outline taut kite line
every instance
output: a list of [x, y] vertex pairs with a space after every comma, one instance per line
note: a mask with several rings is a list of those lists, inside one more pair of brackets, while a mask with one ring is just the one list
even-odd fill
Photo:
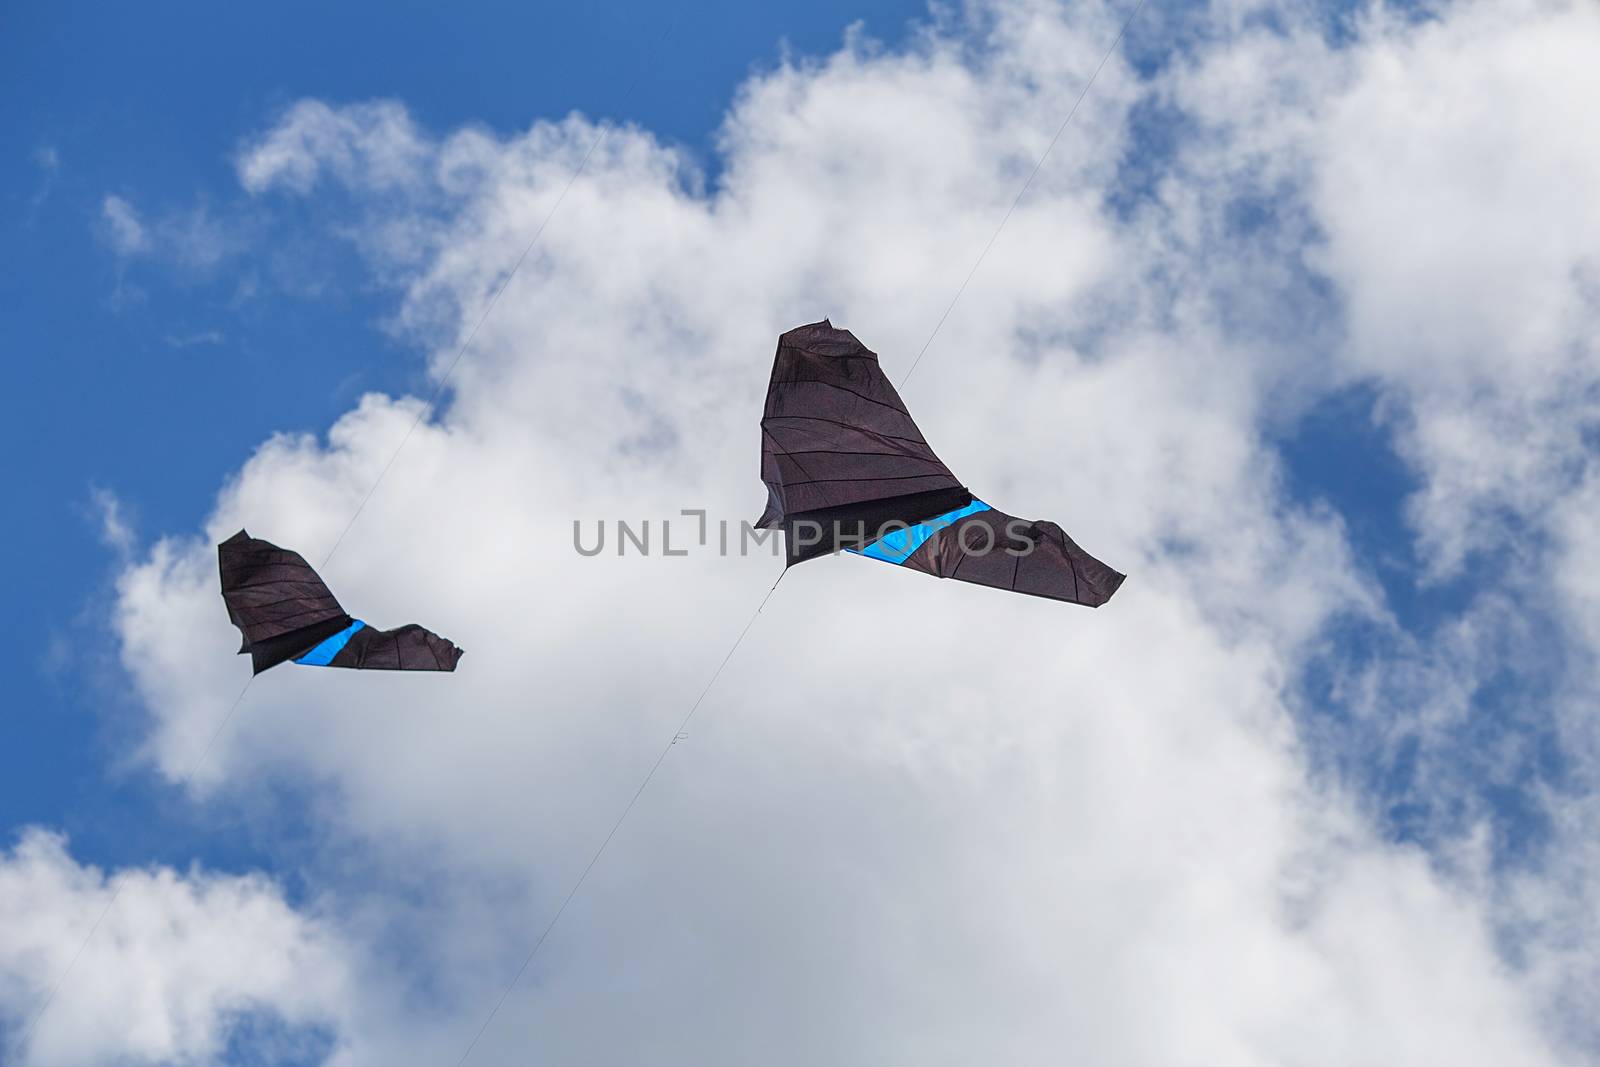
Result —
[[345, 613], [324, 582], [299, 554], [252, 537], [244, 529], [218, 546], [222, 594], [231, 620], [244, 636], [240, 653], [250, 653], [255, 674], [289, 660], [305, 665], [390, 670], [454, 671], [463, 651], [449, 641], [413, 623], [393, 630], [377, 630]]
[[975, 498], [933, 453], [873, 353], [850, 333], [823, 320], [780, 335], [762, 421], [762, 478], [768, 489], [768, 504], [757, 526], [784, 530], [788, 566], [844, 549], [927, 574], [1094, 607], [1107, 602], [1126, 577], [1084, 551], [1054, 522], [1018, 520]]

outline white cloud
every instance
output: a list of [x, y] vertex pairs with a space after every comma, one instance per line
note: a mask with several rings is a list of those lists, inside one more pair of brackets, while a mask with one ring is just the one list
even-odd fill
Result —
[[[858, 1063], [1082, 1062], [1132, 1064], [1564, 1063], [1592, 1039], [1564, 988], [1594, 968], [1595, 934], [1570, 920], [1596, 882], [1581, 864], [1499, 875], [1470, 838], [1427, 852], [1382, 841], [1361, 798], [1322, 776], [1291, 713], [1295, 684], [1330, 621], [1352, 615], [1396, 633], [1336, 514], [1291, 503], [1270, 434], [1326, 389], [1374, 381], [1423, 489], [1413, 515], [1438, 575], [1508, 543], [1507, 509], [1532, 523], [1572, 473], [1594, 380], [1586, 274], [1592, 212], [1571, 194], [1594, 160], [1570, 124], [1536, 114], [1541, 98], [1584, 99], [1600, 25], [1577, 5], [1460, 3], [1419, 24], [1374, 12], [1339, 46], [1291, 11], [1272, 25], [1224, 3], [1148, 85], [1113, 58], [905, 391], [921, 425], [955, 471], [998, 507], [1055, 520], [1131, 579], [1098, 614], [921, 579], [858, 558], [811, 563], [790, 576], [473, 1062]], [[659, 517], [698, 505], [736, 521], [759, 510], [754, 423], [776, 332], [828, 314], [880, 352], [893, 373], [908, 366], [1116, 29], [1120, 9], [1015, 2], [972, 13], [896, 52], [863, 45], [750, 79], [722, 130], [723, 176], [709, 193], [686, 159], [635, 128], [616, 129], [595, 154], [453, 376], [449, 408], [413, 435], [325, 574], [347, 607], [379, 625], [422, 620], [469, 650], [458, 675], [424, 679], [281, 670], [258, 681], [194, 787], [246, 798], [269, 783], [314, 788], [328, 834], [370, 850], [386, 881], [357, 908], [334, 862], [322, 866], [342, 928], [373, 958], [399, 929], [430, 986], [434, 1014], [401, 1013], [407, 976], [361, 990], [365, 1063], [431, 1062], [467, 1040], [775, 571], [770, 560], [577, 558], [570, 520]], [[343, 232], [403, 295], [397, 328], [430, 344], [439, 373], [597, 135], [578, 116], [503, 138], [474, 128], [432, 138], [399, 105], [302, 102], [239, 153], [239, 179], [251, 193], [338, 194], [359, 220]], [[216, 593], [214, 543], [242, 526], [320, 559], [406, 435], [418, 401], [368, 395], [321, 440], [275, 437], [224, 487], [203, 536], [164, 539], [122, 573], [116, 622], [127, 667], [150, 711], [149, 759], [174, 780], [188, 771], [236, 692], [242, 667]], [[1187, 131], [1151, 192], [1123, 214], [1109, 210], [1135, 106], [1171, 107]], [[1393, 641], [1384, 670], [1459, 682], [1485, 645], [1448, 634]], [[1423, 733], [1441, 706], [1381, 688], [1372, 712]], [[1528, 586], [1487, 566], [1475, 612], [1521, 603]], [[1574, 827], [1595, 815], [1582, 795], [1561, 810]]]
[[205, 276], [215, 271], [218, 266], [244, 246], [246, 223], [237, 223], [231, 226], [218, 219], [204, 202], [186, 209], [144, 216], [125, 198], [107, 194], [102, 203], [100, 229], [105, 241], [122, 261], [136, 256], [175, 269], [185, 276]]
[[[325, 1042], [337, 1049], [348, 978], [339, 942], [331, 932], [293, 912], [277, 887], [263, 879], [159, 868], [123, 870], [111, 876], [73, 860], [61, 838], [33, 828], [0, 861], [0, 1004], [11, 1043], [6, 1062], [28, 1067], [98, 1064], [192, 1064], [216, 1062], [233, 1030], [253, 1019], [270, 1018], [288, 1027], [277, 1035], [280, 1053]], [[16, 1045], [101, 914], [105, 919], [23, 1048]], [[272, 1048], [256, 1049], [270, 1059]]]
[[179, 265], [191, 270], [206, 271], [215, 267], [236, 249], [238, 242], [222, 225], [213, 218], [209, 209], [202, 205], [164, 221], [161, 234], [167, 255]]
[[250, 146], [239, 158], [239, 174], [243, 186], [254, 193], [280, 186], [301, 194], [310, 192], [326, 171], [344, 183], [358, 184], [368, 192], [409, 185], [416, 180], [421, 141], [407, 110], [394, 100], [335, 109], [320, 101], [304, 100], [294, 105], [267, 138]]
[[132, 204], [120, 196], [107, 195], [102, 202], [102, 219], [107, 239], [114, 251], [121, 256], [129, 256], [145, 251], [149, 244], [145, 228]]
[[60, 159], [56, 147], [49, 145], [41, 145], [30, 156], [30, 160], [40, 172], [38, 184], [33, 195], [30, 199], [26, 218], [30, 222], [39, 209], [49, 197], [53, 190], [60, 171]]
[[226, 336], [219, 330], [202, 330], [196, 332], [166, 335], [165, 341], [171, 347], [180, 349], [198, 346], [209, 346], [220, 345], [226, 341]]
[[126, 517], [123, 503], [115, 493], [102, 487], [95, 486], [90, 488], [90, 500], [99, 524], [101, 539], [106, 546], [114, 550], [120, 558], [127, 559], [135, 547], [136, 535]]
[[1349, 300], [1350, 367], [1401, 389], [1411, 404], [1403, 441], [1429, 480], [1415, 510], [1425, 549], [1448, 569], [1470, 549], [1498, 550], [1508, 538], [1504, 514], [1533, 518], [1572, 485], [1572, 460], [1585, 455], [1583, 431], [1600, 421], [1593, 388], [1598, 358], [1592, 330], [1600, 314], [1600, 207], [1587, 192], [1600, 182], [1600, 145], [1571, 133], [1586, 121], [1583, 101], [1600, 94], [1600, 70], [1591, 61], [1600, 33], [1600, 11], [1588, 4], [1522, 3], [1473, 5], [1368, 49], [1361, 56], [1351, 89], [1337, 100], [1318, 136], [1317, 210], [1329, 236], [1325, 263]]

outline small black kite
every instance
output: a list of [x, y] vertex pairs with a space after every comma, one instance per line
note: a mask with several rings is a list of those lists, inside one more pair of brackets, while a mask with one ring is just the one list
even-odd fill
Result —
[[323, 581], [298, 553], [249, 536], [243, 529], [218, 546], [222, 594], [231, 620], [245, 638], [240, 653], [250, 653], [256, 675], [289, 659], [304, 665], [389, 670], [454, 671], [463, 651], [449, 641], [413, 623], [393, 630], [378, 630], [346, 614]]

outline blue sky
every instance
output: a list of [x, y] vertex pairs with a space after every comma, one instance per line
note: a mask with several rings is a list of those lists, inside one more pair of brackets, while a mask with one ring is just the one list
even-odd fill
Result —
[[715, 166], [711, 138], [735, 89], [752, 68], [776, 64], [784, 40], [798, 54], [830, 52], [852, 21], [893, 42], [923, 10], [919, 3], [827, 3], [783, 7], [729, 3], [693, 5], [675, 16], [653, 4], [493, 5], [451, 11], [413, 4], [389, 7], [290, 5], [267, 11], [180, 4], [155, 13], [87, 4], [20, 4], [9, 7], [0, 46], [0, 75], [11, 98], [30, 102], [0, 117], [5, 243], [26, 267], [0, 280], [6, 346], [14, 372], [4, 429], [10, 452], [31, 457], [12, 484], [17, 512], [30, 520], [7, 526], [8, 551], [29, 562], [13, 577], [13, 601], [27, 606], [5, 619], [6, 669], [13, 679], [0, 762], [0, 818], [8, 832], [36, 821], [62, 826], [85, 857], [103, 862], [188, 861], [237, 866], [263, 858], [235, 825], [213, 826], [144, 775], [118, 766], [129, 739], [99, 712], [126, 699], [105, 624], [116, 560], [103, 541], [92, 492], [107, 489], [127, 505], [126, 520], [142, 539], [193, 527], [209, 512], [214, 488], [272, 432], [320, 432], [364, 391], [421, 388], [421, 354], [380, 329], [395, 307], [394, 295], [361, 279], [358, 265], [325, 248], [315, 249], [318, 291], [297, 299], [267, 285], [260, 297], [241, 298], [240, 285], [272, 251], [258, 248], [217, 268], [118, 262], [103, 237], [102, 200], [119, 194], [150, 216], [187, 211], [197, 202], [225, 215], [241, 201], [232, 156], [241, 142], [295, 99], [400, 98], [432, 129], [482, 123], [505, 133], [574, 110], [644, 125]]
[[[224, 254], [221, 265], [120, 262], [107, 245], [100, 205], [107, 195], [124, 196], [148, 217], [202, 210], [225, 216], [240, 206], [233, 156], [243, 139], [295, 99], [398, 98], [432, 130], [479, 123], [507, 133], [573, 110], [636, 123], [691, 151], [713, 181], [718, 161], [712, 137], [740, 81], [782, 54], [826, 55], [853, 22], [891, 46], [925, 13], [923, 4], [696, 5], [673, 16], [650, 4], [544, 7], [493, 5], [448, 14], [417, 4], [383, 11], [294, 5], [268, 13], [193, 6], [160, 14], [69, 5], [19, 5], [0, 49], [10, 89], [34, 102], [0, 119], [0, 142], [11, 159], [3, 188], [9, 243], [29, 266], [3, 282], [9, 346], [20, 375], [5, 428], [13, 453], [32, 455], [16, 486], [29, 521], [7, 530], [13, 553], [31, 562], [15, 579], [27, 611], [7, 618], [7, 646], [18, 688], [0, 783], [0, 810], [11, 827], [42, 821], [64, 825], [87, 855], [109, 861], [180, 858], [206, 830], [182, 804], [166, 805], [142, 776], [107, 772], [125, 741], [95, 712], [121, 692], [103, 623], [115, 561], [103, 541], [94, 490], [115, 492], [136, 535], [145, 538], [194, 526], [209, 511], [212, 491], [270, 433], [321, 431], [364, 391], [422, 390], [420, 354], [380, 328], [395, 307], [394, 293], [361, 278], [359, 264], [324, 246], [312, 249], [313, 289], [297, 297], [267, 284], [262, 295], [241, 295], [241, 285], [272, 269], [270, 248]], [[1413, 485], [1370, 418], [1371, 396], [1358, 393], [1331, 402], [1291, 435], [1287, 455], [1298, 493], [1329, 498], [1348, 516], [1359, 544], [1381, 558], [1411, 552], [1399, 509]], [[1411, 583], [1386, 565], [1379, 570], [1409, 623], [1425, 627], [1432, 616]], [[256, 858], [230, 837], [211, 837], [201, 855], [212, 862]], [[1165, 144], [1125, 161], [1132, 189], [1141, 168], [1159, 164]], [[1132, 41], [1150, 56], [1156, 34], [1140, 26]], [[168, 819], [184, 827], [181, 843], [161, 825]]]
[[[1053, 518], [1133, 578], [1105, 611], [1064, 615], [895, 583], [835, 560], [792, 582], [723, 682], [679, 779], [668, 771], [484, 1049], [568, 1054], [625, 980], [638, 1028], [687, 1063], [751, 1053], [804, 1002], [822, 1019], [793, 1052], [839, 1063], [838, 1049], [950, 1050], [1017, 1032], [1059, 1048], [1045, 1017], [1088, 1033], [1173, 990], [1150, 1034], [1098, 1036], [1109, 1063], [1190, 1048], [1196, 967], [1232, 967], [1220, 930], [1269, 948], [1218, 985], [1209, 1019], [1282, 1063], [1357, 1035], [1398, 1063], [1418, 1041], [1460, 1061], [1548, 1063], [1545, 1024], [1599, 967], [1548, 931], [1579, 928], [1600, 861], [1584, 858], [1596, 771], [1584, 718], [1600, 610], [1582, 530], [1600, 511], [1592, 357], [1594, 221], [1553, 177], [1600, 164], [1548, 129], [1527, 53], [1582, 90], [1592, 18], [1553, 2], [1517, 21], [1478, 0], [1398, 5], [1149, 5], [930, 352], [907, 399], [946, 459], [1009, 510]], [[636, 767], [764, 578], [697, 560], [670, 574], [559, 559], [568, 517], [761, 497], [739, 422], [774, 332], [825, 312], [895, 361], [923, 340], [1126, 10], [1118, 4], [1011, 2], [917, 44], [921, 2], [802, 5], [326, 6], [113, 8], [13, 3], [0, 21], [0, 121], [0, 230], [14, 266], [0, 278], [12, 519], [0, 768], [0, 841], [56, 830], [76, 863], [266, 874], [312, 946], [371, 985], [325, 1016], [286, 999], [221, 1034], [225, 1063], [361, 1050], [352, 1063], [457, 1048], [635, 779]], [[353, 492], [344, 462], [382, 463], [389, 437], [351, 414], [365, 394], [428, 396], [427, 357], [448, 352], [528, 228], [507, 206], [551, 197], [542, 125], [573, 113], [625, 122], [462, 366], [461, 405], [417, 436], [333, 584], [457, 634], [470, 652], [451, 690], [273, 677], [255, 687], [212, 759], [230, 783], [193, 793], [170, 776], [194, 730], [245, 678], [210, 669], [223, 613], [187, 581], [202, 523], [241, 486], [253, 533], [319, 527]], [[841, 608], [905, 622], [874, 657], [828, 626]], [[318, 176], [302, 188], [278, 169], [246, 189], [240, 164], [272, 147]], [[716, 1028], [684, 1025], [699, 992], [735, 1004]], [[447, 189], [435, 164], [466, 151], [482, 175]], [[645, 411], [662, 449], [638, 450], [624, 423]], [[1480, 1044], [1455, 1046], [1463, 1009], [1485, 1020]], [[362, 569], [368, 554], [409, 577], [402, 590]], [[817, 649], [825, 671], [787, 663], [784, 644]], [[1153, 963], [1141, 938], [1157, 927], [1175, 947]], [[967, 1035], [938, 1029], [983, 998]], [[1333, 1006], [1300, 1028], [1306, 989]], [[312, 443], [262, 450], [273, 434], [313, 434]], [[1442, 959], [1465, 986], [1427, 988]], [[855, 22], [873, 43], [840, 51]], [[1044, 930], [1007, 930], [996, 909]], [[814, 241], [818, 218], [847, 236]]]

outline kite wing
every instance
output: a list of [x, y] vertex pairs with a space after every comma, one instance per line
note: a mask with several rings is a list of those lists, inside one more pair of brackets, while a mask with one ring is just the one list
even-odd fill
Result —
[[240, 653], [250, 652], [255, 674], [288, 660], [307, 665], [367, 669], [453, 671], [463, 651], [447, 640], [415, 624], [392, 630], [377, 630], [346, 614], [323, 581], [299, 554], [255, 538], [242, 530], [218, 546], [222, 593], [231, 620], [244, 637]]
[[762, 421], [762, 478], [768, 489], [768, 505], [757, 526], [783, 529], [788, 565], [845, 549], [929, 574], [1090, 606], [1106, 602], [1125, 577], [1082, 550], [1055, 523], [1018, 520], [974, 498], [932, 451], [879, 364], [878, 357], [851, 334], [826, 320], [787, 331], [780, 337]]
[[[974, 500], [973, 505], [955, 516], [941, 516], [903, 532], [896, 528], [858, 552], [924, 573], [1092, 607], [1106, 603], [1126, 577], [1081, 549], [1058, 525], [1047, 521], [1032, 522], [1013, 517]], [[933, 527], [925, 538], [921, 532]]]

